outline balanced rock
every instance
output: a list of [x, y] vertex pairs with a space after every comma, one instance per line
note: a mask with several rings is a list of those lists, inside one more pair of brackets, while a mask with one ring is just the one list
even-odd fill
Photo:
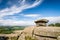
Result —
[[43, 19], [35, 21], [37, 27], [38, 26], [46, 26], [46, 22], [47, 24], [49, 20], [45, 19]]

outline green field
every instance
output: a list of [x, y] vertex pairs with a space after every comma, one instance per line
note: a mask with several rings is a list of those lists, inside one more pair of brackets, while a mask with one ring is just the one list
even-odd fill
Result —
[[26, 27], [22, 26], [0, 26], [0, 34], [9, 34], [13, 32], [15, 30], [22, 30]]

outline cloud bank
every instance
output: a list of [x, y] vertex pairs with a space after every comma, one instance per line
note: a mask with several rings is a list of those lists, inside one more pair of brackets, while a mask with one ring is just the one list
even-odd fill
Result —
[[[18, 7], [16, 5], [11, 6], [10, 8], [5, 8], [6, 9], [0, 10], [0, 18], [8, 15], [13, 15], [17, 13], [21, 12], [26, 9], [32, 8], [35, 7], [38, 5], [42, 2], [42, 0], [35, 0], [33, 4], [28, 4], [28, 3], [26, 3], [26, 0], [22, 0], [23, 1], [19, 0], [18, 2], [20, 2], [19, 4], [20, 4]], [[21, 1], [21, 2], [20, 1]], [[10, 3], [9, 3], [10, 4]]]
[[[19, 25], [17, 26], [30, 25], [35, 25], [34, 21], [35, 21], [36, 18], [36, 21], [38, 19], [48, 19], [49, 21], [49, 23], [58, 23], [56, 22], [60, 23], [60, 16], [54, 17], [41, 17], [41, 15], [37, 14], [23, 14], [20, 16], [28, 17], [33, 18], [35, 18], [33, 21], [33, 19], [31, 20], [29, 20], [29, 18], [26, 19], [28, 20], [21, 20], [17, 21], [14, 16], [13, 18], [12, 16], [12, 19], [6, 19], [8, 20], [1, 19], [4, 17], [10, 15], [12, 15], [20, 13], [24, 10], [38, 6], [40, 3], [41, 5], [42, 0], [35, 0], [31, 5], [29, 1], [28, 3], [25, 2], [29, 0], [17, 0], [19, 1], [15, 0], [16, 3], [13, 3], [13, 6], [12, 3], [13, 2], [9, 2], [11, 1], [7, 2], [8, 5], [11, 5], [11, 6], [6, 8], [2, 10], [0, 10], [0, 25], [8, 26], [12, 26], [17, 25], [15, 26]], [[1, 0], [0, 3], [2, 2]], [[12, 1], [14, 2], [13, 0]], [[13, 19], [14, 19], [14, 20], [13, 21]]]
[[[18, 21], [14, 20], [0, 20], [0, 23], [3, 25], [8, 26], [12, 26], [16, 25], [20, 26], [27, 25], [35, 25], [34, 21], [36, 20], [34, 20], [27, 20], [29, 21], [23, 20]], [[40, 19], [48, 19], [49, 20], [49, 24], [52, 23], [58, 23], [56, 22], [60, 23], [60, 16], [56, 17], [40, 17], [42, 18], [38, 17], [37, 18], [39, 19], [35, 19], [37, 20]]]
[[39, 14], [21, 14], [25, 17], [33, 17], [31, 18], [42, 16]]
[[58, 17], [42, 17], [38, 19], [45, 19], [49, 20], [49, 24], [52, 23], [60, 23], [60, 16], [56, 16]]
[[7, 26], [26, 26], [31, 25], [35, 25], [34, 22], [29, 20], [30, 21], [26, 21], [20, 20], [21, 21], [11, 20], [0, 20], [0, 25]]
[[[2, 10], [0, 10], [0, 25], [11, 25], [9, 26], [14, 25], [33, 25], [34, 23], [30, 20], [26, 21], [22, 20], [23, 21], [19, 20], [20, 21], [12, 20], [8, 20], [10, 19], [6, 20], [2, 19], [4, 17], [10, 15], [12, 15], [20, 13], [24, 10], [38, 6], [40, 3], [41, 5], [42, 0], [35, 0], [31, 5], [29, 1], [28, 3], [25, 2], [29, 0], [17, 0], [19, 1], [15, 0], [13, 1], [14, 0], [11, 1], [9, 0], [7, 3], [7, 4], [12, 6], [9, 7], [5, 8]], [[33, 14], [34, 15], [31, 14], [29, 15], [23, 15], [26, 17], [37, 17], [39, 15]], [[12, 5], [12, 1], [15, 2], [17, 3], [14, 4], [13, 2], [13, 5]], [[16, 5], [15, 6], [15, 4], [16, 4]]]

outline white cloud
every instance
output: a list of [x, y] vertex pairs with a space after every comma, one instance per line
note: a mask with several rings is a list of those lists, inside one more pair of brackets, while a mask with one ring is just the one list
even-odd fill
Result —
[[[0, 24], [5, 25], [11, 25], [9, 26], [14, 25], [34, 25], [34, 22], [31, 20], [26, 21], [22, 20], [18, 21], [14, 20], [3, 20], [2, 17], [9, 15], [13, 15], [17, 13], [24, 11], [23, 10], [35, 7], [41, 3], [43, 1], [41, 0], [37, 0], [32, 4], [31, 5], [26, 3], [25, 4], [26, 0], [22, 0], [22, 2], [20, 2], [21, 0], [19, 2], [20, 4], [18, 8], [16, 5], [11, 6], [13, 7], [2, 9], [4, 10], [0, 10]], [[33, 17], [37, 17], [39, 15], [33, 14], [28, 14], [30, 15], [25, 15], [23, 16]], [[11, 2], [7, 2], [9, 3], [10, 6], [11, 4]]]
[[1, 10], [0, 13], [1, 13], [0, 16], [1, 17], [8, 15], [11, 15], [21, 12], [25, 6], [24, 6], [17, 8], [16, 6], [12, 6], [14, 7], [3, 9], [5, 10]]
[[[37, 19], [33, 20], [27, 20], [29, 21], [25, 20], [18, 20], [20, 21], [12, 20], [0, 20], [0, 24], [5, 25], [5, 26], [8, 25], [12, 26], [15, 25], [19, 26], [28, 25], [35, 25], [34, 21], [37, 20]], [[56, 22], [60, 23], [60, 16], [56, 17], [42, 17], [38, 19], [47, 19], [49, 20], [49, 23], [58, 23]], [[37, 16], [37, 18], [38, 18], [38, 17]]]
[[34, 17], [32, 18], [37, 17], [42, 16], [39, 14], [22, 14], [22, 16], [27, 17]]
[[30, 25], [34, 25], [34, 22], [30, 21], [26, 21], [20, 20], [21, 21], [11, 20], [0, 20], [0, 24], [2, 24], [4, 26], [19, 26]]
[[36, 6], [40, 4], [43, 0], [36, 0], [33, 4], [25, 8], [31, 8]]
[[[42, 2], [41, 0], [37, 0], [32, 5], [29, 5], [29, 4], [25, 3], [26, 0], [22, 0], [22, 2], [20, 3], [20, 6], [18, 7], [16, 5], [14, 5], [11, 7], [10, 8], [5, 8], [6, 9], [0, 10], [0, 18], [1, 18], [7, 15], [12, 15], [21, 12], [26, 9], [31, 8], [36, 6], [39, 5]], [[21, 1], [21, 0], [20, 0]]]
[[60, 23], [60, 16], [56, 16], [58, 17], [42, 17], [38, 19], [48, 19], [49, 21], [49, 23]]

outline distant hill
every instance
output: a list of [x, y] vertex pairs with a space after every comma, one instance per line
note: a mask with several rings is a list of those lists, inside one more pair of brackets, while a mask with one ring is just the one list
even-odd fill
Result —
[[26, 27], [24, 26], [0, 26], [0, 34], [9, 34], [13, 32], [15, 30], [22, 30]]

